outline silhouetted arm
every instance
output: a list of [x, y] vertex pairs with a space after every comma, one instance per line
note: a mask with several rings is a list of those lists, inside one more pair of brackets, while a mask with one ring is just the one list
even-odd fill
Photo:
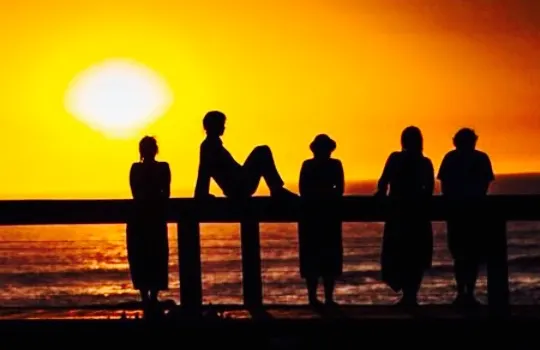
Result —
[[164, 163], [164, 183], [163, 194], [166, 199], [170, 198], [170, 194], [171, 176], [171, 172], [170, 167], [168, 163]]
[[337, 160], [337, 177], [336, 188], [336, 192], [339, 196], [343, 196], [344, 192], [344, 188], [345, 182], [343, 166], [341, 162]]
[[208, 156], [201, 146], [199, 161], [198, 173], [195, 191], [195, 198], [203, 198], [209, 196], [210, 182], [211, 178], [210, 174], [209, 161]]
[[390, 181], [391, 175], [393, 171], [393, 165], [395, 157], [392, 153], [388, 158], [386, 162], [381, 176], [378, 182], [377, 187], [377, 195], [386, 195], [388, 190], [388, 186]]
[[426, 182], [425, 187], [426, 195], [428, 196], [432, 196], [434, 191], [435, 180], [435, 176], [433, 164], [432, 164], [431, 160], [426, 158]]
[[298, 183], [298, 189], [301, 197], [309, 196], [311, 189], [312, 186], [310, 182], [310, 170], [309, 161], [304, 161], [306, 162], [302, 163], [302, 167], [300, 170], [300, 179]]
[[437, 173], [437, 178], [440, 182], [441, 186], [441, 191], [443, 195], [446, 194], [450, 193], [449, 191], [447, 178], [449, 157], [447, 153], [443, 159], [439, 168], [438, 175]]
[[490, 185], [495, 179], [494, 173], [491, 161], [488, 155], [486, 154], [485, 153], [484, 160], [485, 166], [484, 166], [486, 174], [484, 175], [486, 176], [484, 184], [484, 188], [482, 188], [484, 194], [487, 194], [489, 190]]
[[130, 171], [129, 178], [131, 192], [134, 199], [138, 198], [138, 189], [140, 188], [137, 174], [136, 169], [136, 164], [132, 164]]

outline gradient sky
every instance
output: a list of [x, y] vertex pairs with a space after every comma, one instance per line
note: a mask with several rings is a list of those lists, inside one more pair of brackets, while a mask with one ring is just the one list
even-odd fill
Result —
[[[129, 196], [128, 175], [130, 164], [138, 159], [137, 143], [143, 133], [156, 135], [161, 146], [160, 159], [170, 162], [173, 173], [173, 195], [191, 194], [196, 178], [198, 147], [204, 135], [200, 119], [208, 109], [222, 109], [229, 117], [224, 143], [241, 162], [255, 144], [270, 144], [286, 182], [296, 182], [302, 161], [310, 156], [308, 145], [317, 133], [326, 132], [339, 143], [335, 155], [343, 161], [348, 180], [372, 179], [378, 177], [388, 153], [399, 148], [399, 134], [409, 123], [419, 126], [425, 134], [425, 151], [437, 168], [445, 152], [451, 148], [451, 136], [461, 126], [473, 126], [480, 135], [479, 147], [491, 154], [496, 173], [540, 172], [540, 2], [521, 0], [430, 0], [318, 0], [234, 1], [96, 0], [92, 1], [22, 0], [2, 3], [0, 14], [1, 42], [0, 72], [3, 84], [0, 88], [3, 164], [0, 174], [0, 198], [89, 198]], [[147, 66], [166, 80], [174, 95], [174, 103], [162, 118], [128, 139], [116, 139], [92, 129], [66, 112], [63, 99], [72, 80], [89, 66], [111, 58], [133, 59]]]

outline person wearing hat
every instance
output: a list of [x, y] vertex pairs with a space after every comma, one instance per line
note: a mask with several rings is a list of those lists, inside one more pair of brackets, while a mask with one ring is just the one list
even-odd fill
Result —
[[479, 304], [475, 297], [475, 289], [480, 265], [486, 262], [486, 251], [485, 234], [489, 231], [488, 220], [482, 220], [481, 216], [490, 214], [483, 208], [479, 208], [480, 199], [486, 196], [491, 182], [495, 179], [490, 159], [487, 154], [476, 149], [478, 137], [473, 129], [463, 128], [456, 133], [453, 139], [455, 149], [446, 154], [439, 169], [438, 178], [441, 182], [443, 197], [450, 199], [453, 205], [452, 216], [447, 222], [447, 237], [448, 247], [454, 261], [454, 271], [457, 288], [457, 296], [454, 302], [456, 306], [473, 307]]
[[[331, 158], [332, 153], [336, 148], [336, 142], [327, 135], [319, 134], [309, 146], [313, 154], [313, 158], [306, 160], [302, 165], [299, 182], [300, 198], [308, 200], [305, 215], [300, 221], [298, 226], [299, 238], [300, 274], [306, 281], [310, 305], [319, 307], [322, 303], [317, 299], [317, 291], [319, 279], [323, 280], [325, 295], [325, 304], [330, 305], [335, 305], [333, 297], [336, 278], [342, 274], [343, 256], [341, 221], [336, 216], [336, 212], [331, 205], [331, 200], [342, 198], [344, 191], [344, 172], [341, 161]], [[325, 204], [325, 199], [330, 201]]]

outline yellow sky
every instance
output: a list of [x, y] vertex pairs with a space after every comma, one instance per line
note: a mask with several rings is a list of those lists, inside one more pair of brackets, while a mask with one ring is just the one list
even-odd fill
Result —
[[[173, 173], [173, 195], [190, 194], [196, 178], [198, 147], [204, 135], [200, 120], [206, 111], [219, 108], [229, 116], [224, 143], [241, 162], [254, 145], [269, 144], [273, 149], [278, 166], [287, 182], [296, 182], [302, 160], [310, 156], [308, 144], [317, 133], [326, 132], [339, 142], [335, 156], [343, 160], [348, 180], [377, 178], [389, 152], [399, 148], [399, 132], [410, 123], [423, 128], [427, 154], [437, 166], [445, 152], [451, 148], [451, 136], [459, 126], [473, 126], [480, 135], [480, 147], [490, 153], [498, 173], [540, 171], [540, 4], [525, 0], [473, 1], [403, 0], [280, 0], [269, 2], [240, 0], [164, 1], [121, 0], [67, 1], [21, 0], [1, 3], [0, 38], [3, 54], [0, 58], [1, 85], [0, 90], [3, 162], [0, 178], [0, 198], [69, 198], [124, 197], [130, 195], [127, 180], [130, 163], [137, 160], [137, 141], [143, 133], [156, 135], [161, 146], [160, 159], [170, 162]], [[64, 97], [71, 80], [90, 66], [113, 57], [139, 61], [159, 74], [168, 84], [174, 95], [174, 103], [162, 118], [131, 138], [118, 140], [94, 130], [70, 115], [64, 107]]]

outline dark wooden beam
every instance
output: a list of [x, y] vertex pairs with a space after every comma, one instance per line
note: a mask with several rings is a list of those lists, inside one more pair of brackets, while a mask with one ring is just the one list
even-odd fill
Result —
[[[42, 225], [65, 224], [102, 224], [125, 223], [131, 209], [131, 200], [20, 200], [18, 201], [0, 201], [0, 225]], [[204, 201], [187, 198], [170, 199], [168, 210], [168, 221], [174, 223], [184, 219], [207, 223], [236, 223], [246, 220], [261, 222], [297, 222], [304, 204], [300, 199], [296, 200], [282, 201], [266, 197], [256, 197], [241, 203], [222, 198]], [[490, 212], [490, 216], [509, 221], [528, 221], [540, 220], [540, 196], [531, 195], [529, 196], [490, 196], [484, 201], [478, 203], [478, 210]], [[370, 196], [348, 196], [339, 201], [325, 204], [338, 213], [344, 221], [357, 222], [371, 222], [384, 221], [393, 203], [387, 198], [380, 199]], [[453, 205], [443, 198], [436, 196], [424, 204], [428, 216], [434, 221], [443, 221], [448, 217], [449, 209]]]

